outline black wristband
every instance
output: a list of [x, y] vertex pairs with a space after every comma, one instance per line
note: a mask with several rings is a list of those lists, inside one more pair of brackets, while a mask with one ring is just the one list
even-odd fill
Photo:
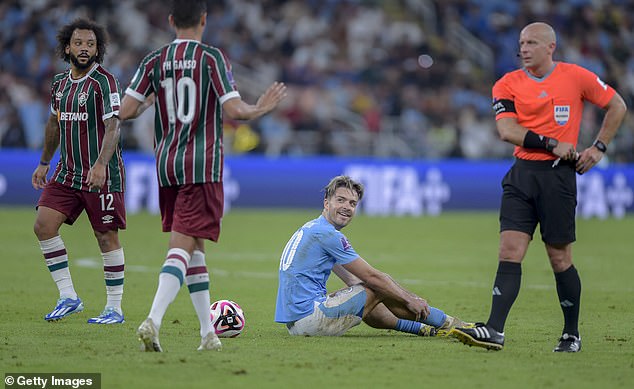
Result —
[[527, 148], [544, 149], [551, 153], [558, 144], [558, 141], [554, 138], [550, 138], [536, 133], [530, 130], [528, 130], [523, 141], [523, 147]]
[[603, 153], [605, 153], [607, 150], [607, 146], [601, 141], [597, 139], [593, 144], [593, 146]]
[[49, 162], [45, 162], [41, 160], [40, 159], [39, 165], [43, 166], [47, 166], [51, 163]]

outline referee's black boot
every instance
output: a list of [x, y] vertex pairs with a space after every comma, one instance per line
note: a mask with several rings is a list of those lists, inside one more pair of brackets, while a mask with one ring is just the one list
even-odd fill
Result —
[[564, 333], [560, 339], [559, 342], [553, 351], [556, 352], [579, 352], [581, 349], [581, 340], [580, 336], [571, 335]]

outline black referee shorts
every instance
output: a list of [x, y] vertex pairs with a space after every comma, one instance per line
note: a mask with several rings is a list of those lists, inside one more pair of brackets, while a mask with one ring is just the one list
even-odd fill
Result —
[[532, 238], [536, 227], [539, 222], [542, 241], [549, 244], [566, 244], [576, 241], [575, 228], [575, 214], [577, 202], [576, 174], [573, 162], [561, 161], [557, 166], [553, 167], [553, 161], [532, 161], [517, 159], [502, 181], [503, 192], [500, 211], [500, 232], [509, 230], [525, 232]]

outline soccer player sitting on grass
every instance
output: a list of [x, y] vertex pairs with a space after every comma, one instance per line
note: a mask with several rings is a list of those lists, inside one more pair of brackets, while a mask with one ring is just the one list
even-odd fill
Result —
[[[430, 307], [425, 300], [401, 287], [388, 275], [374, 268], [359, 256], [340, 230], [350, 222], [363, 195], [363, 186], [346, 176], [336, 176], [325, 188], [324, 207], [321, 216], [308, 222], [295, 232], [286, 245], [281, 256], [279, 271], [279, 284], [275, 317], [275, 321], [286, 324], [290, 335], [321, 336], [339, 336], [362, 321], [374, 328], [395, 330], [423, 336], [447, 335], [451, 329], [458, 326], [465, 327], [469, 324], [451, 316], [436, 308]], [[332, 270], [348, 287], [327, 295], [326, 283]]]

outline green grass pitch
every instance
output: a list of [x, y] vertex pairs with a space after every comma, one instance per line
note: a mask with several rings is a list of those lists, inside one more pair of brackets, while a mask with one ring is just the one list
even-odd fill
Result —
[[[554, 280], [540, 239], [533, 241], [523, 267], [522, 289], [507, 321], [505, 350], [498, 352], [464, 346], [453, 339], [421, 338], [400, 333], [375, 330], [363, 324], [339, 338], [290, 338], [284, 327], [273, 322], [279, 256], [288, 238], [302, 223], [319, 214], [319, 208], [311, 211], [233, 210], [224, 218], [220, 243], [207, 245], [207, 262], [210, 269], [212, 301], [223, 298], [233, 299], [243, 306], [247, 323], [244, 333], [237, 338], [224, 340], [222, 352], [196, 352], [199, 342], [198, 323], [185, 287], [169, 308], [161, 330], [161, 343], [166, 353], [141, 353], [134, 331], [147, 314], [156, 288], [158, 271], [164, 259], [168, 235], [161, 232], [158, 215], [141, 214], [128, 216], [128, 228], [120, 234], [126, 257], [125, 293], [123, 302], [126, 324], [114, 326], [89, 326], [85, 320], [101, 311], [106, 297], [99, 251], [85, 215], [72, 227], [63, 227], [61, 233], [68, 251], [75, 288], [84, 301], [85, 311], [56, 323], [47, 323], [42, 318], [54, 305], [58, 293], [45, 266], [32, 229], [35, 213], [31, 208], [0, 208], [1, 267], [0, 276], [0, 364], [4, 372], [49, 372], [102, 373], [102, 388], [288, 388], [309, 385], [316, 387], [391, 388], [417, 387], [452, 388], [631, 388], [634, 382], [634, 217], [617, 220], [579, 220], [573, 258], [582, 278], [583, 290], [580, 328], [583, 342], [582, 353], [561, 355], [551, 352], [561, 332], [563, 318], [557, 302]], [[438, 308], [469, 321], [484, 321], [488, 315], [492, 282], [497, 265], [498, 226], [496, 213], [448, 213], [438, 217], [405, 218], [359, 216], [344, 231], [360, 255]], [[328, 285], [331, 291], [342, 284], [334, 280]]]

